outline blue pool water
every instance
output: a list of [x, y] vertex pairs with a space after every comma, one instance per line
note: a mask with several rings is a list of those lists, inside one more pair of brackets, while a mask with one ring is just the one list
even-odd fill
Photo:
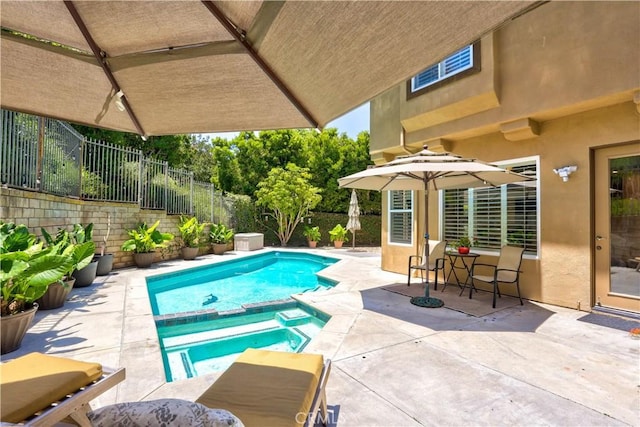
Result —
[[157, 326], [163, 358], [166, 378], [168, 382], [190, 378], [225, 369], [247, 348], [255, 348], [293, 352], [301, 352], [326, 323], [328, 316], [303, 305], [293, 305], [289, 302], [289, 307], [279, 308], [258, 313], [246, 314], [240, 316], [230, 315], [211, 320], [170, 326]]
[[225, 311], [237, 309], [249, 304], [290, 298], [292, 294], [329, 288], [336, 283], [317, 277], [317, 272], [338, 261], [338, 259], [304, 253], [278, 252], [269, 252], [259, 255], [245, 257], [215, 264], [171, 273], [147, 277], [147, 287], [154, 315], [161, 315], [206, 310]]

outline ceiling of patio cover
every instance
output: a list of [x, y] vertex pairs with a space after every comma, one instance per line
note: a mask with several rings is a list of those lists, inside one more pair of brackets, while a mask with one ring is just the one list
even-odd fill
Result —
[[[2, 30], [0, 95], [2, 108], [63, 119], [92, 126], [152, 135], [288, 128], [321, 127], [479, 37], [532, 6], [536, 2], [487, 1], [428, 1], [406, 2], [376, 1], [254, 1], [250, 2], [166, 1], [3, 1], [0, 9]], [[105, 59], [105, 73], [70, 10], [74, 9]], [[114, 103], [115, 87], [122, 90], [131, 113], [118, 111]], [[75, 49], [70, 49], [19, 37], [4, 30], [13, 30]], [[269, 68], [280, 84], [276, 84], [263, 68]], [[222, 22], [212, 10], [219, 11]]]

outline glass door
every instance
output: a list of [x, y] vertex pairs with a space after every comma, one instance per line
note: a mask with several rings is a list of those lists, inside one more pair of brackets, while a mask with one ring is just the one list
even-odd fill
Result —
[[594, 242], [595, 264], [595, 289], [596, 305], [636, 312], [640, 312], [640, 142], [626, 145], [599, 149], [595, 151], [595, 229]]

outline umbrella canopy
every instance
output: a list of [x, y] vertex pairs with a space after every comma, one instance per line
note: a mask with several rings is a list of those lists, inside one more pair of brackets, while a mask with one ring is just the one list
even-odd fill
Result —
[[320, 127], [412, 76], [540, 3], [531, 1], [440, 2], [303, 1], [19, 1], [3, 0], [0, 15], [2, 29], [0, 99], [2, 108], [47, 116], [97, 127], [153, 135], [289, 128]]
[[351, 197], [348, 212], [348, 220], [347, 224], [346, 229], [351, 231], [353, 236], [352, 243], [354, 249], [355, 247], [355, 231], [360, 230], [361, 226], [359, 218], [360, 212], [357, 196], [355, 189], [352, 189]]
[[[534, 178], [508, 171], [497, 166], [474, 159], [467, 158], [451, 153], [438, 153], [430, 151], [425, 145], [423, 150], [415, 154], [400, 157], [386, 164], [372, 167], [360, 172], [338, 179], [340, 187], [364, 189], [384, 191], [389, 190], [419, 190], [424, 191], [425, 214], [425, 246], [429, 240], [428, 225], [428, 196], [430, 190], [435, 190], [498, 186], [505, 184], [530, 181]], [[439, 299], [429, 298], [429, 287], [427, 283], [425, 299], [433, 300], [433, 306], [438, 306]], [[426, 265], [429, 265], [428, 256], [429, 251], [425, 249]], [[423, 301], [427, 307], [431, 301]]]

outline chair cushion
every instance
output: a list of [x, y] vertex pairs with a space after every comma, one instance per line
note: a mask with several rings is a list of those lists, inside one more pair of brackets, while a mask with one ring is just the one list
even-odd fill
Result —
[[243, 427], [242, 422], [230, 412], [220, 409], [210, 409], [203, 405], [190, 401], [178, 399], [159, 399], [150, 401], [121, 403], [110, 405], [90, 411], [87, 415], [93, 427], [132, 426], [160, 426], [183, 427], [199, 426], [204, 427]]
[[74, 392], [98, 379], [102, 376], [102, 368], [101, 364], [84, 362], [37, 353], [31, 353], [0, 365], [1, 421], [14, 423], [22, 421], [69, 394]]
[[298, 426], [303, 425], [310, 410], [323, 368], [323, 355], [280, 352], [263, 350], [248, 349], [241, 355], [197, 401], [211, 408], [224, 408], [236, 415], [247, 426]]

